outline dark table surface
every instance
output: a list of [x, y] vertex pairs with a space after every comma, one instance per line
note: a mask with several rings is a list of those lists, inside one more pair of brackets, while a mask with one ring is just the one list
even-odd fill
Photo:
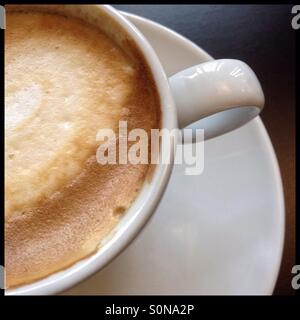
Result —
[[162, 24], [182, 34], [203, 48], [216, 58], [234, 58], [243, 60], [253, 68], [261, 82], [266, 96], [266, 105], [261, 117], [269, 133], [277, 155], [282, 175], [285, 195], [286, 213], [286, 234], [284, 251], [281, 269], [274, 294], [294, 294], [291, 285], [291, 269], [295, 262], [295, 136], [295, 64], [296, 60], [295, 49], [295, 32], [291, 27], [291, 6], [287, 5], [114, 5], [119, 9], [146, 17]]

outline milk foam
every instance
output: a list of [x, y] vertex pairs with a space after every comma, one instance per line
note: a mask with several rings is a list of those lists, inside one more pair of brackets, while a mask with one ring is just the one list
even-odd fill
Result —
[[158, 96], [151, 77], [139, 55], [133, 50], [129, 56], [102, 32], [82, 20], [55, 14], [32, 12], [10, 12], [7, 7], [7, 25], [5, 36], [5, 234], [6, 284], [10, 287], [33, 281], [65, 268], [96, 251], [102, 239], [106, 237], [135, 198], [138, 191], [145, 181], [149, 166], [143, 165], [101, 166], [96, 161], [96, 152], [99, 145], [96, 136], [100, 129], [109, 128], [117, 132], [120, 119], [127, 121], [129, 128], [141, 128], [148, 131], [159, 126], [160, 113]]
[[5, 130], [10, 131], [17, 127], [19, 123], [20, 123], [24, 120], [30, 116], [32, 116], [35, 111], [39, 108], [42, 98], [42, 90], [38, 84], [32, 84], [14, 92], [10, 93], [6, 96], [5, 103]]

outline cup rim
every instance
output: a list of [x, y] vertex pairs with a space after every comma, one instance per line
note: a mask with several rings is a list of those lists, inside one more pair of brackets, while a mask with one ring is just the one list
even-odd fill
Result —
[[[142, 229], [154, 212], [163, 194], [172, 171], [174, 154], [174, 146], [171, 144], [171, 160], [169, 164], [157, 164], [154, 170], [150, 184], [146, 181], [134, 202], [125, 214], [126, 219], [117, 223], [116, 229], [109, 233], [108, 239], [98, 251], [90, 256], [79, 261], [67, 268], [57, 272], [42, 279], [26, 284], [5, 290], [5, 295], [51, 295], [59, 293], [68, 289], [89, 277], [104, 267], [121, 253], [135, 238]], [[94, 9], [101, 10], [116, 22], [130, 37], [142, 53], [151, 72], [160, 98], [161, 120], [161, 128], [165, 128], [171, 130], [178, 127], [177, 120], [177, 115], [174, 102], [164, 70], [154, 50], [148, 41], [136, 27], [116, 9], [109, 5], [88, 5]]]

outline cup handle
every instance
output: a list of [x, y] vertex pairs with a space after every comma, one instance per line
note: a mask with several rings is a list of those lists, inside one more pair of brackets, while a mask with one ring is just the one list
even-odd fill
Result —
[[205, 139], [212, 138], [233, 130], [243, 125], [258, 115], [264, 106], [264, 95], [260, 83], [252, 69], [242, 61], [230, 59], [221, 59], [200, 64], [184, 70], [170, 77], [169, 82], [177, 109], [179, 129], [200, 120], [196, 126], [204, 130]]

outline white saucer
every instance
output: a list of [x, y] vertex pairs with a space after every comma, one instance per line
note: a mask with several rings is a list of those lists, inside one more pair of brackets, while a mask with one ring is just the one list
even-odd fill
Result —
[[[175, 167], [165, 195], [152, 219], [133, 243], [119, 256], [103, 270], [64, 294], [271, 294], [275, 285], [281, 260], [284, 235], [284, 203], [281, 179], [276, 158], [270, 140], [260, 119], [258, 117], [246, 126], [222, 137], [206, 142], [205, 147], [205, 168], [202, 176], [184, 176], [184, 165]], [[132, 15], [126, 16], [142, 31], [157, 52], [168, 75], [172, 74], [183, 68], [212, 59], [209, 55], [189, 41], [170, 30], [148, 20]]]

